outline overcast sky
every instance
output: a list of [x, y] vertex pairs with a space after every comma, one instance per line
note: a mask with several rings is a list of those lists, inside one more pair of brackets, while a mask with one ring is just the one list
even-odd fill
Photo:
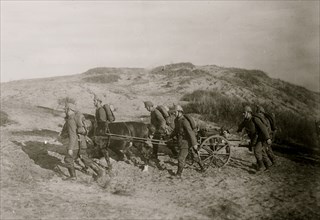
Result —
[[278, 78], [318, 91], [320, 79], [319, 66], [319, 1], [221, 1], [207, 2], [183, 1], [169, 2], [123, 1], [119, 2], [105, 1], [5, 1], [1, 1], [1, 82], [19, 79], [55, 76], [81, 73], [91, 68], [100, 66], [109, 67], [142, 67], [149, 68], [176, 62], [191, 62], [196, 65], [214, 64], [220, 66], [253, 69], [260, 69], [268, 73], [271, 77]]

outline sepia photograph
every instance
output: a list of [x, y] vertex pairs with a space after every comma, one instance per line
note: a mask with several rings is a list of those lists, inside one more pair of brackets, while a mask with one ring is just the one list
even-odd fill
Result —
[[200, 1], [132, 0], [117, 1], [101, 0], [0, 0], [1, 17], [0, 122], [0, 220], [38, 219], [49, 220], [100, 220], [105, 219], [146, 220], [305, 220], [320, 220], [320, 0], [281, 0], [277, 1], [257, 0]]

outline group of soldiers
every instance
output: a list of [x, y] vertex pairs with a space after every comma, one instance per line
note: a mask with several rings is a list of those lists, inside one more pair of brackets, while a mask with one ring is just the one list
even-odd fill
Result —
[[[198, 150], [199, 147], [196, 136], [196, 131], [192, 128], [191, 123], [184, 114], [183, 108], [179, 105], [173, 105], [171, 109], [164, 107], [161, 109], [150, 101], [144, 101], [145, 109], [150, 112], [150, 123], [153, 129], [151, 138], [160, 140], [165, 137], [169, 139], [175, 139], [178, 145], [178, 151], [175, 147], [171, 149], [174, 157], [178, 159], [178, 168], [176, 173], [176, 177], [180, 178], [182, 174], [188, 154], [191, 153], [194, 159], [203, 171], [203, 166], [199, 157]], [[65, 108], [66, 120], [69, 142], [67, 146], [67, 153], [65, 157], [65, 163], [68, 169], [70, 175], [66, 180], [77, 180], [74, 163], [79, 157], [86, 167], [90, 167], [95, 172], [98, 177], [105, 176], [105, 170], [96, 164], [87, 154], [87, 138], [88, 132], [84, 115], [77, 110], [75, 104], [70, 103], [66, 103]], [[250, 138], [250, 145], [253, 149], [257, 162], [257, 172], [261, 172], [264, 166], [267, 169], [277, 162], [271, 148], [272, 138], [273, 134], [270, 128], [270, 124], [264, 115], [265, 111], [260, 105], [254, 115], [250, 106], [245, 106], [243, 114], [244, 118], [243, 122], [239, 125], [238, 132], [241, 132], [244, 127]], [[94, 105], [96, 109], [95, 116], [97, 124], [96, 134], [101, 135], [108, 133], [108, 124], [115, 120], [113, 112], [114, 110], [112, 105], [102, 105], [102, 99], [95, 95], [94, 98]], [[151, 161], [158, 162], [158, 150], [159, 146], [153, 143], [153, 151]]]
[[67, 146], [67, 153], [64, 159], [65, 163], [70, 175], [70, 176], [64, 180], [77, 180], [74, 163], [79, 157], [83, 163], [84, 163], [85, 167], [89, 167], [95, 172], [98, 177], [101, 177], [105, 175], [105, 170], [101, 168], [88, 156], [87, 151], [87, 136], [88, 132], [87, 127], [85, 124], [85, 118], [83, 114], [79, 112], [75, 104], [70, 103], [66, 103], [64, 110], [65, 110], [66, 118], [65, 116], [66, 121], [68, 137], [69, 140]]
[[237, 132], [241, 132], [244, 128], [247, 133], [250, 140], [250, 144], [249, 149], [254, 151], [254, 154], [257, 162], [256, 167], [257, 173], [261, 173], [263, 171], [268, 171], [270, 167], [276, 164], [277, 162], [275, 155], [273, 153], [271, 145], [274, 139], [276, 130], [271, 128], [273, 127], [271, 122], [267, 116], [265, 109], [261, 106], [257, 105], [255, 113], [250, 106], [245, 106], [243, 113], [244, 120], [242, 122], [239, 126]]
[[[176, 175], [180, 179], [184, 168], [186, 159], [190, 151], [193, 155], [194, 160], [198, 163], [203, 171], [203, 166], [199, 157], [197, 153], [198, 148], [198, 144], [195, 131], [192, 127], [189, 120], [184, 116], [183, 108], [179, 105], [175, 105], [170, 109], [167, 108], [167, 114], [161, 112], [161, 110], [155, 106], [151, 101], [144, 102], [146, 108], [150, 113], [150, 123], [154, 126], [155, 130], [153, 139], [161, 139], [165, 136], [169, 135], [169, 139], [175, 138], [178, 144], [179, 152], [174, 148], [175, 147], [171, 148], [173, 155], [177, 157], [178, 161], [178, 167]], [[154, 144], [153, 147], [153, 154], [152, 159], [158, 161], [158, 145]]]
[[[160, 140], [166, 136], [170, 139], [176, 138], [179, 150], [172, 148], [173, 155], [178, 159], [178, 169], [176, 175], [177, 177], [181, 177], [185, 165], [185, 161], [190, 149], [192, 149], [193, 156], [200, 166], [202, 168], [201, 162], [197, 153], [198, 145], [195, 132], [191, 127], [190, 122], [184, 117], [183, 108], [179, 105], [175, 105], [170, 109], [164, 107], [161, 112], [151, 101], [144, 101], [145, 108], [150, 112], [150, 121], [152, 133], [151, 138]], [[98, 177], [105, 176], [105, 171], [95, 163], [93, 161], [87, 154], [87, 136], [88, 132], [86, 128], [85, 119], [84, 115], [79, 112], [75, 104], [70, 103], [66, 103], [65, 107], [66, 121], [68, 136], [69, 141], [67, 145], [67, 153], [64, 160], [70, 175], [66, 180], [77, 180], [74, 163], [79, 157], [84, 164], [84, 166], [92, 169]], [[115, 120], [113, 113], [113, 105], [102, 105], [102, 99], [95, 95], [94, 98], [94, 105], [96, 109], [95, 118], [97, 123], [96, 134], [101, 135], [108, 133], [108, 124]], [[154, 143], [151, 161], [158, 162], [158, 145]], [[166, 115], [162, 112], [166, 110]]]

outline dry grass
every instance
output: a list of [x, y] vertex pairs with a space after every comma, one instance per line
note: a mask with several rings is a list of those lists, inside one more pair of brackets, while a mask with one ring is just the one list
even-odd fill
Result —
[[194, 113], [201, 114], [205, 120], [213, 121], [226, 126], [231, 127], [235, 126], [241, 119], [241, 111], [245, 103], [242, 103], [239, 99], [235, 98], [230, 98], [224, 95], [217, 91], [213, 90], [211, 91], [197, 90], [190, 94], [186, 94], [181, 100], [190, 102], [185, 107], [187, 113]]
[[86, 77], [82, 79], [83, 81], [91, 83], [102, 83], [100, 84], [112, 83], [119, 82], [117, 81], [121, 78], [120, 77], [119, 75], [111, 74], [109, 75], [98, 75]]
[[[206, 91], [198, 90], [184, 96], [181, 100], [190, 102], [185, 106], [184, 106], [187, 113], [194, 113], [201, 114], [204, 119], [215, 122], [228, 127], [232, 127], [236, 128], [238, 124], [242, 121], [242, 111], [244, 106], [248, 104], [254, 107], [253, 103], [243, 103], [237, 98], [233, 98], [223, 95], [217, 91]], [[312, 118], [287, 110], [285, 111], [270, 105], [263, 103], [255, 103], [263, 106], [267, 111], [275, 114], [278, 128], [277, 135], [277, 141], [282, 142], [295, 144], [299, 144], [308, 148], [317, 148], [319, 143], [317, 137], [315, 122]]]

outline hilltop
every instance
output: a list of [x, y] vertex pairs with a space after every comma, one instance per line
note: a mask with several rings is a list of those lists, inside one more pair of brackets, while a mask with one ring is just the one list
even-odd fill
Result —
[[[15, 81], [1, 84], [1, 102], [4, 107], [11, 103], [23, 103], [37, 106], [39, 105], [51, 108], [57, 108], [57, 98], [70, 97], [75, 98], [86, 111], [90, 111], [93, 107], [91, 102], [93, 93], [101, 94], [105, 96], [107, 102], [113, 103], [119, 110], [122, 116], [126, 118], [139, 116], [137, 111], [141, 109], [143, 100], [154, 99], [156, 103], [170, 105], [174, 102], [179, 102], [183, 95], [198, 90], [215, 90], [230, 97], [237, 97], [245, 102], [254, 103], [256, 102], [268, 104], [271, 108], [279, 108], [292, 111], [307, 116], [311, 116], [315, 118], [320, 117], [320, 94], [278, 79], [270, 78], [264, 71], [221, 67], [214, 65], [200, 66], [196, 66], [190, 63], [178, 63], [157, 67], [151, 70], [140, 68], [114, 68], [100, 67], [91, 69], [81, 74], [59, 77], [55, 77], [39, 79]], [[124, 111], [128, 106], [130, 110], [130, 113]]]

